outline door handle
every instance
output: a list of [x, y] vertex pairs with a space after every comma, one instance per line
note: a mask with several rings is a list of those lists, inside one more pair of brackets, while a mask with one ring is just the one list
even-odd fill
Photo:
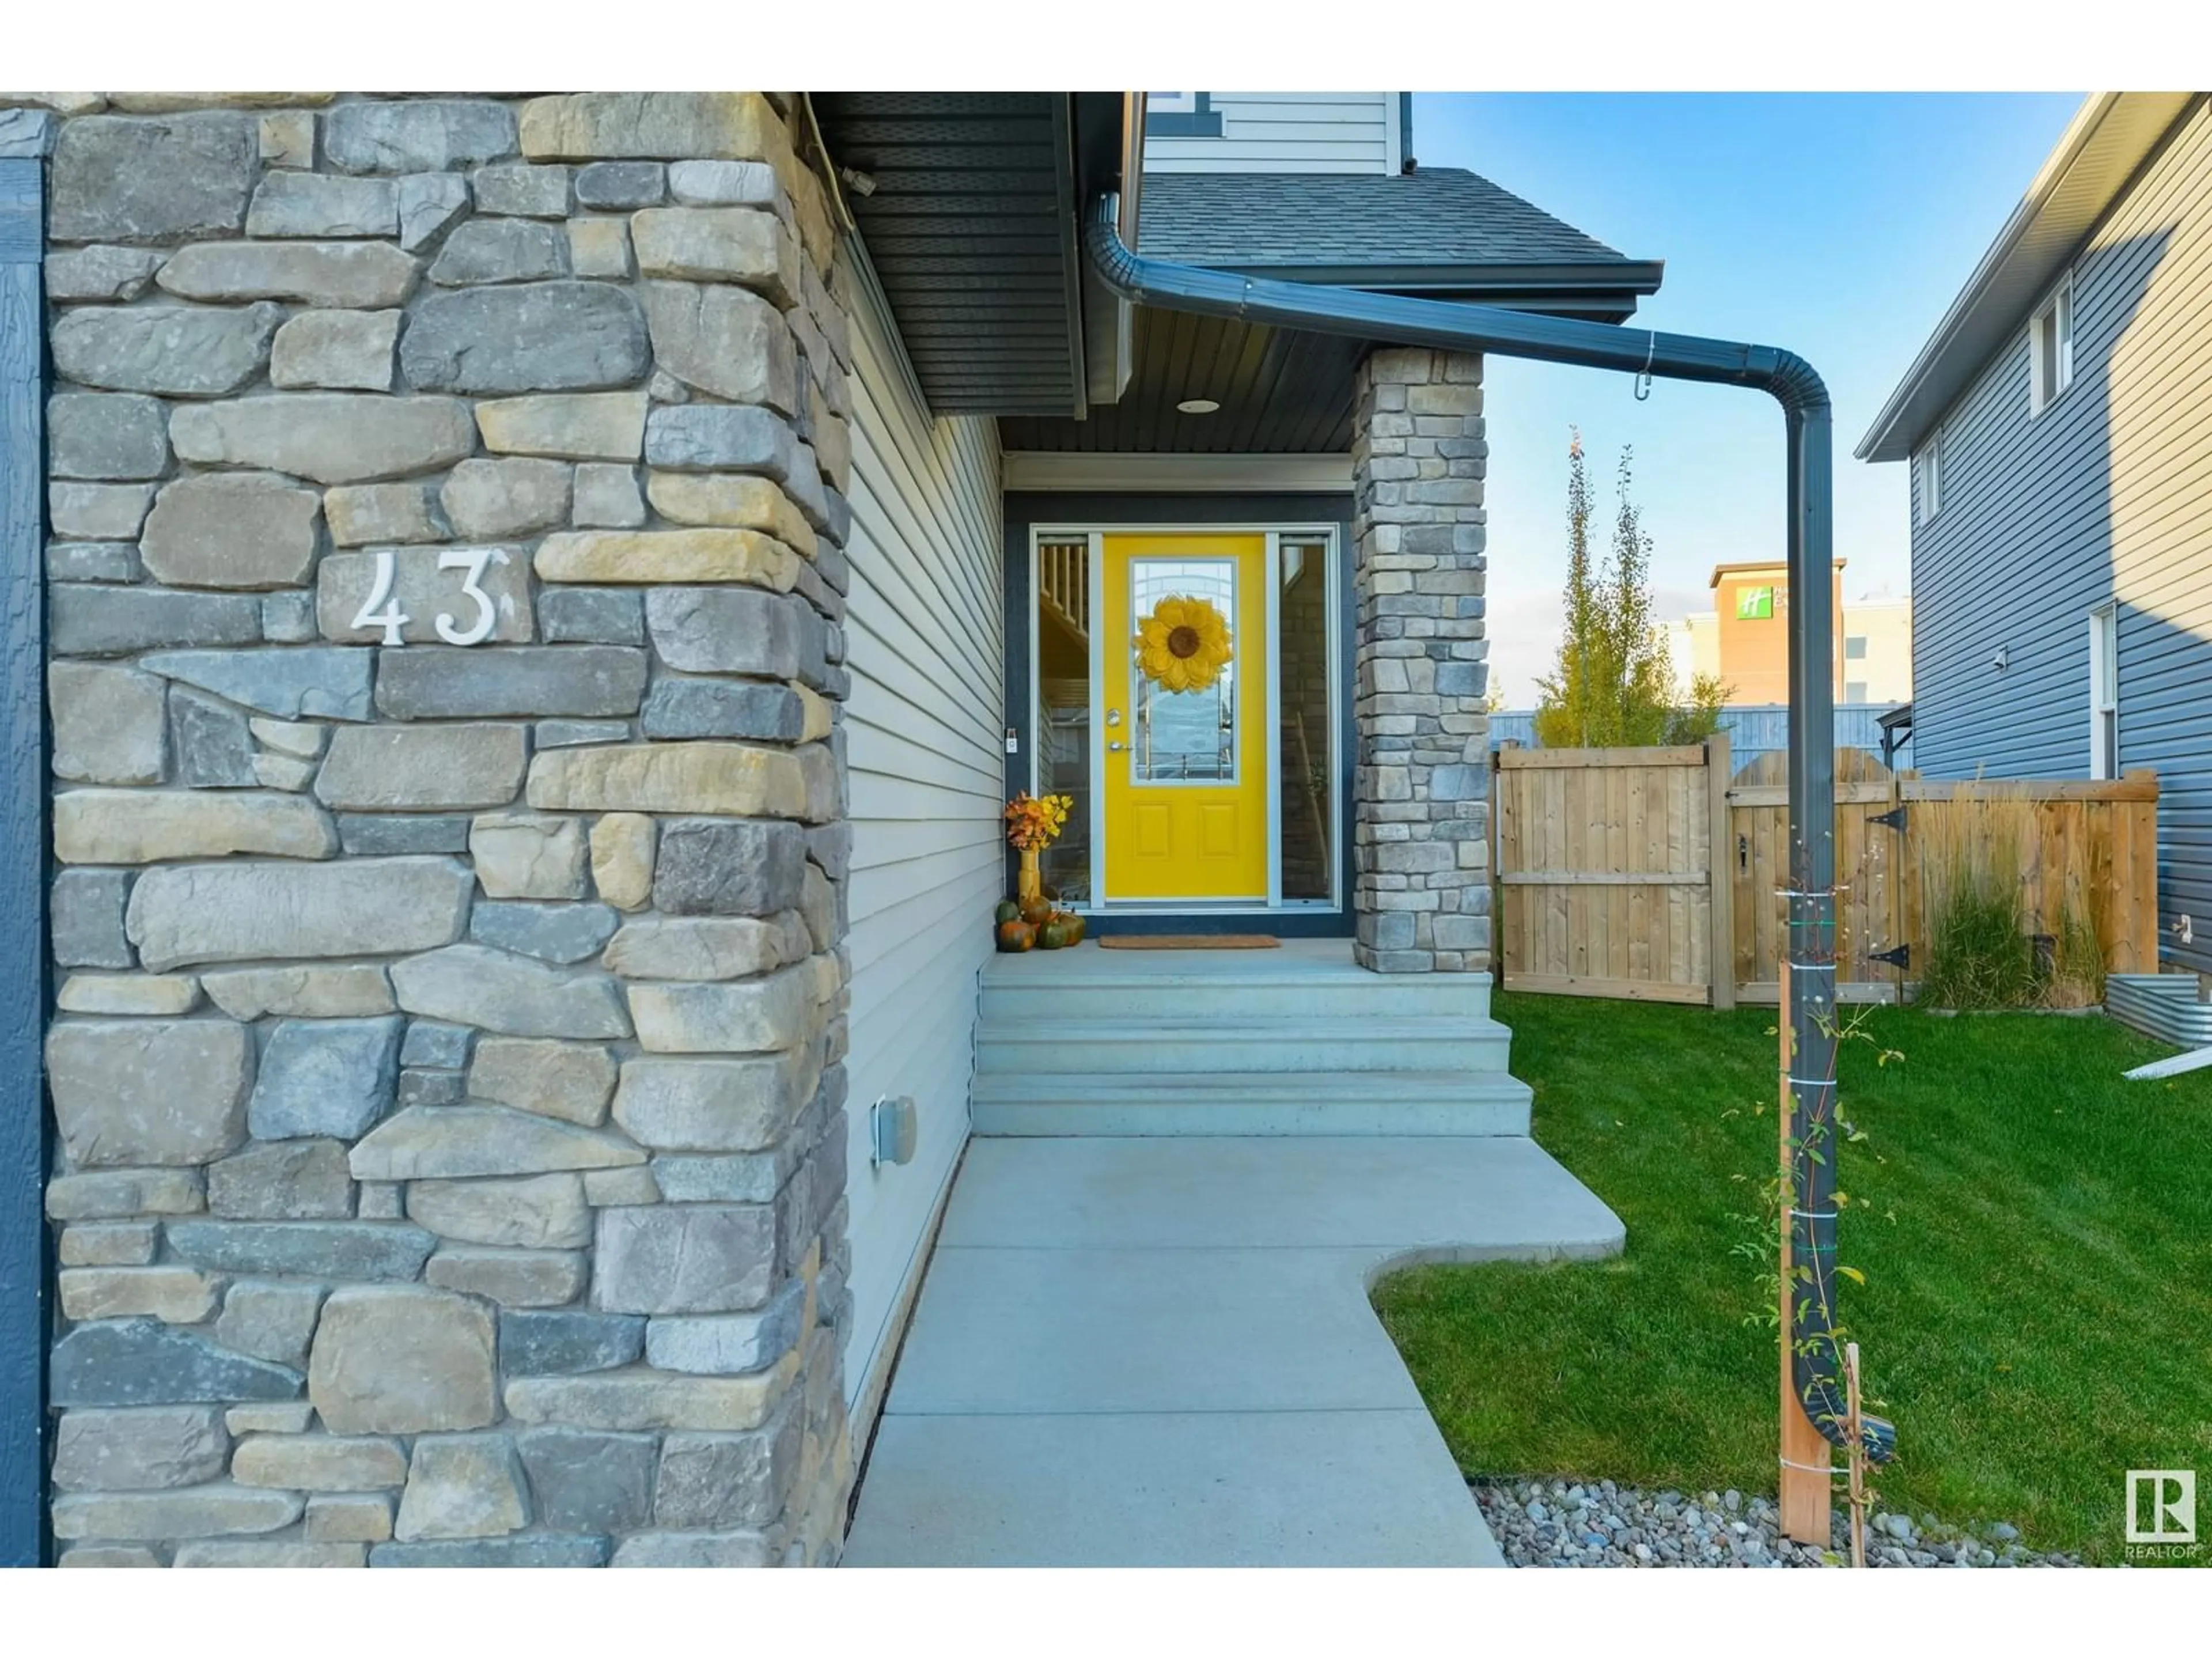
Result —
[[1108, 747], [1109, 752], [1121, 752], [1125, 750], [1126, 745], [1122, 741], [1116, 739], [1109, 741]]

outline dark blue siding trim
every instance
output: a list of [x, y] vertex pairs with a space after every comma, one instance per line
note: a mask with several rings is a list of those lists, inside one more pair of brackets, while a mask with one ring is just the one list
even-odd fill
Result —
[[42, 161], [0, 158], [0, 572], [6, 586], [0, 603], [0, 1565], [37, 1565], [46, 1556], [44, 1364], [48, 1272], [42, 1205], [46, 1139], [41, 1044], [46, 1016], [46, 770], [43, 675], [43, 497]]

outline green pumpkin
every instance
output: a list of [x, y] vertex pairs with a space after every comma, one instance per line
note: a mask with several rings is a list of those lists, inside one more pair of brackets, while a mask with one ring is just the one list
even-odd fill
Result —
[[1079, 942], [1081, 934], [1079, 927], [1073, 917], [1055, 915], [1038, 930], [1038, 945], [1042, 949], [1055, 950], [1066, 947]]
[[1012, 899], [999, 902], [994, 914], [994, 924], [1021, 920], [1020, 906]]

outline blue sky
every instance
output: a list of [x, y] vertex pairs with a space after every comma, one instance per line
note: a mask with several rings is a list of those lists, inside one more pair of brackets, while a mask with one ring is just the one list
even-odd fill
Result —
[[[1845, 600], [1909, 591], [1905, 468], [1853, 461], [1849, 453], [2024, 191], [2081, 101], [2080, 94], [1415, 94], [1413, 151], [1424, 165], [1471, 167], [1631, 256], [1665, 260], [1666, 281], [1635, 319], [1657, 329], [1776, 343], [1804, 355], [1826, 378], [1837, 408], [1837, 549], [1846, 558]], [[1706, 608], [1709, 570], [1720, 561], [1780, 556], [1783, 517], [1782, 425], [1771, 399], [1739, 391], [1662, 382], [1638, 404], [1625, 376], [1493, 358], [1486, 368], [1489, 465], [1489, 606], [1493, 673], [1510, 707], [1530, 707], [1559, 636], [1567, 428], [1580, 425], [1608, 526], [1613, 466], [1623, 443], [1635, 448], [1636, 495], [1656, 544], [1652, 586], [1662, 619]]]

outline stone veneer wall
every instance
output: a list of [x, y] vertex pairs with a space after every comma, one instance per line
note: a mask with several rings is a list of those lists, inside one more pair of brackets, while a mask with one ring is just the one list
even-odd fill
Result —
[[1488, 732], [1485, 623], [1486, 466], [1480, 356], [1422, 349], [1388, 348], [1371, 351], [1356, 378], [1353, 442], [1356, 623], [1355, 957], [1362, 965], [1382, 972], [1487, 971], [1492, 952]]
[[[61, 1158], [47, 1190], [60, 1261], [52, 1522], [65, 1565], [754, 1564], [833, 1558], [852, 1474], [839, 1366], [846, 1333], [843, 650], [848, 293], [823, 188], [793, 149], [805, 118], [780, 94], [379, 99], [283, 94], [61, 99], [50, 160], [51, 629], [58, 1004], [47, 1051]], [[404, 644], [354, 623], [387, 552]], [[477, 618], [465, 550], [481, 550], [489, 640], [441, 644]]]

